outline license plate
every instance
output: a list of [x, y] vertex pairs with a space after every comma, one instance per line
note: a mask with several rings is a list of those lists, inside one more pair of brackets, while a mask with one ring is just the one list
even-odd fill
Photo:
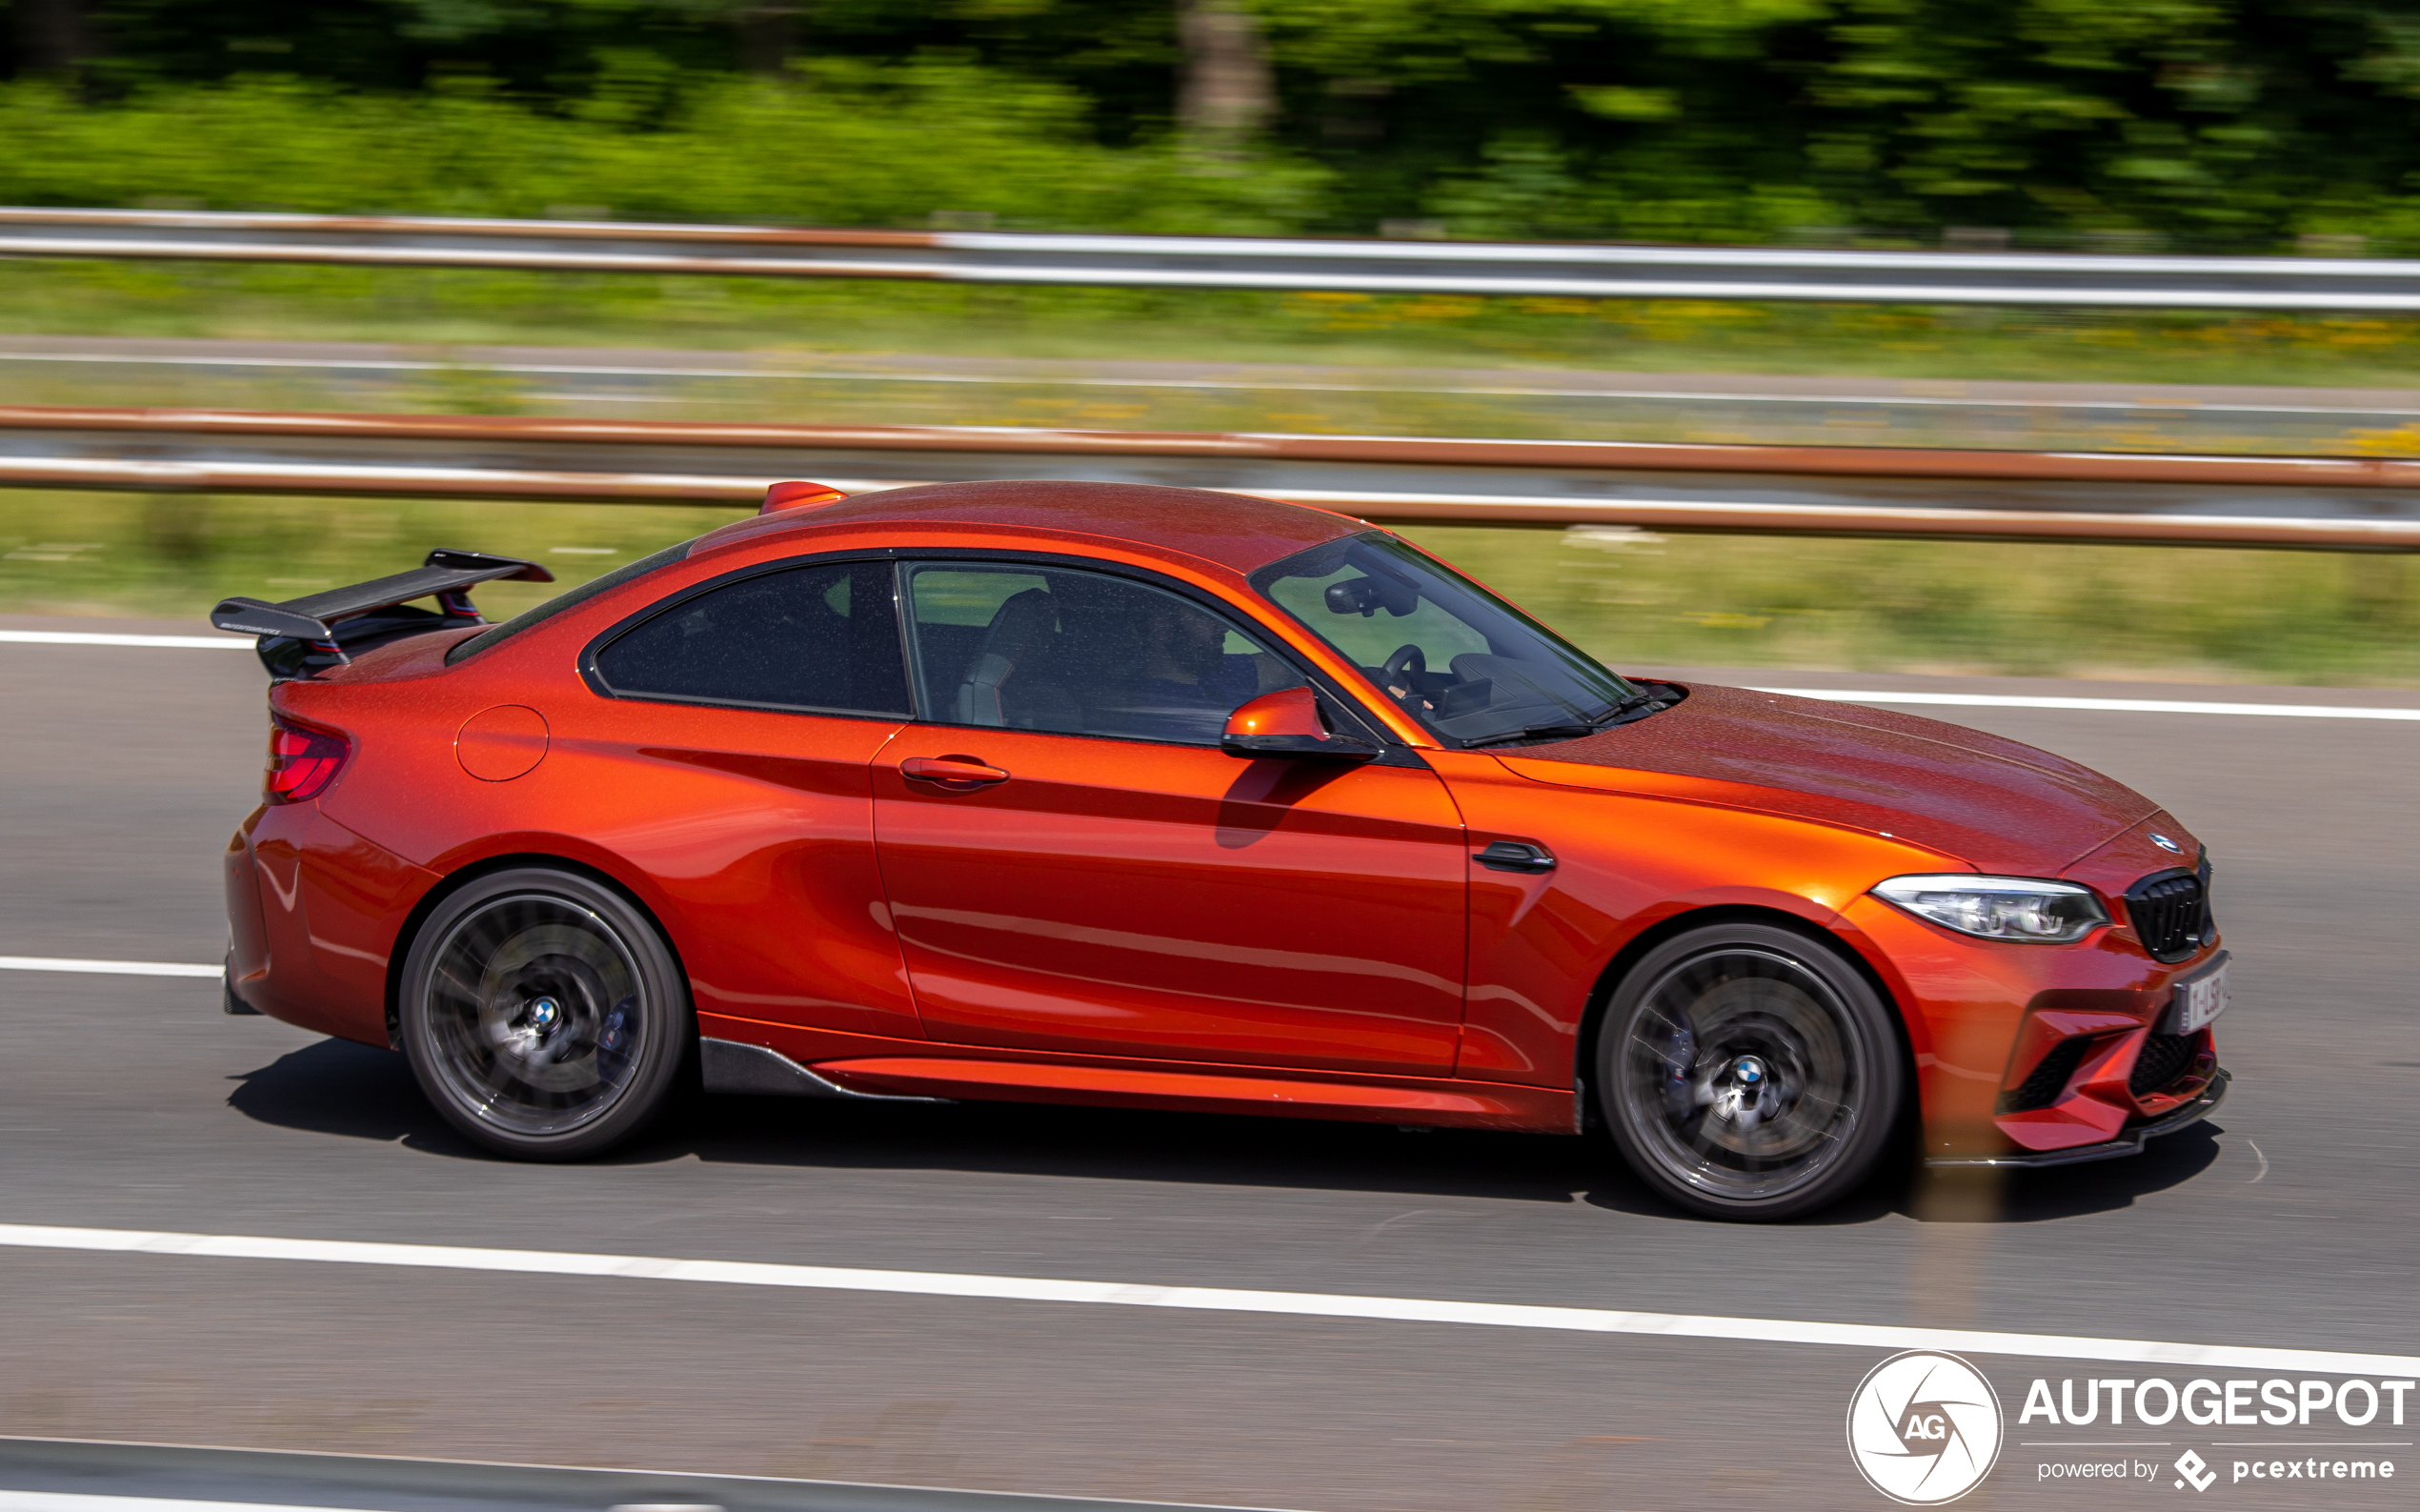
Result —
[[2211, 967], [2175, 984], [2173, 1005], [2169, 1016], [2173, 1025], [2171, 1033], [2188, 1035], [2208, 1026], [2225, 1011], [2229, 1001], [2227, 985], [2227, 961], [2223, 958]]

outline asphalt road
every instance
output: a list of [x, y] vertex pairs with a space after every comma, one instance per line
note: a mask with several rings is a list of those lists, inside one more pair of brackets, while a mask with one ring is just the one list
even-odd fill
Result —
[[[1953, 716], [2084, 759], [2164, 801], [2211, 845], [2237, 978], [2221, 1041], [2236, 1088], [2220, 1119], [2133, 1159], [1978, 1185], [1915, 1179], [1804, 1224], [1752, 1230], [1696, 1221], [1657, 1203], [1593, 1141], [981, 1104], [925, 1108], [719, 1100], [619, 1159], [566, 1169], [511, 1165], [476, 1155], [426, 1110], [397, 1057], [219, 1012], [214, 982], [0, 972], [0, 1221], [478, 1245], [1482, 1300], [2412, 1354], [2420, 1047], [2411, 992], [2420, 727], [2410, 723], [1972, 708]], [[1752, 1343], [190, 1258], [0, 1250], [0, 1434], [658, 1468], [1316, 1509], [1882, 1507], [1840, 1445], [1848, 1395], [1882, 1352], [1826, 1345]], [[0, 955], [211, 962], [224, 950], [216, 856], [257, 785], [264, 680], [241, 653], [0, 644]], [[2420, 695], [1753, 674], [1762, 683], [2420, 706]], [[1996, 1474], [1966, 1505], [2101, 1506], [2177, 1495], [2167, 1480], [2079, 1489], [2037, 1482], [2041, 1463], [2092, 1452], [2023, 1443], [2107, 1431], [2017, 1429]], [[2266, 1507], [2408, 1505], [2408, 1486], [2212, 1489]], [[1980, 1360], [2013, 1412], [2028, 1380], [2122, 1371], [2000, 1357]], [[2125, 1435], [2223, 1460], [2207, 1428]], [[2264, 1429], [2274, 1441], [2420, 1438], [2380, 1423], [2361, 1434]]]

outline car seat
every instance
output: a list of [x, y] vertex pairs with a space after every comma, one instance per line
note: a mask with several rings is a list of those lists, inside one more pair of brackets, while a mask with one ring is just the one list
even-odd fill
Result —
[[987, 627], [980, 648], [957, 690], [955, 715], [962, 724], [1068, 730], [1079, 728], [1079, 713], [1074, 699], [1043, 676], [1059, 637], [1057, 607], [1048, 589], [1033, 588], [1010, 596], [998, 607]]

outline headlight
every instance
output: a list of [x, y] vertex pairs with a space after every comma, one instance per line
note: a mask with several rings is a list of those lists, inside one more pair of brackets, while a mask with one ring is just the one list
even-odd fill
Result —
[[1899, 877], [1874, 886], [1873, 894], [1920, 917], [1966, 934], [1986, 938], [2051, 943], [2076, 941], [2110, 918], [2093, 893], [2084, 886], [2061, 881], [1953, 874]]

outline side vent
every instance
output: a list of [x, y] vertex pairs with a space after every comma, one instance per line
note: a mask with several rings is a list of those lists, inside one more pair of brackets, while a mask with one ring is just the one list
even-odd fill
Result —
[[2199, 1032], [2189, 1036], [2153, 1034], [2148, 1037], [2140, 1052], [2128, 1083], [2128, 1091], [2138, 1097], [2165, 1090], [2175, 1083], [2191, 1069], [2203, 1045], [2204, 1036]]
[[2004, 1114], [2031, 1111], [2050, 1106], [2066, 1089], [2094, 1039], [2092, 1036], [2081, 1035], [2063, 1039], [2047, 1053], [2020, 1085], [2004, 1093], [1998, 1111]]

